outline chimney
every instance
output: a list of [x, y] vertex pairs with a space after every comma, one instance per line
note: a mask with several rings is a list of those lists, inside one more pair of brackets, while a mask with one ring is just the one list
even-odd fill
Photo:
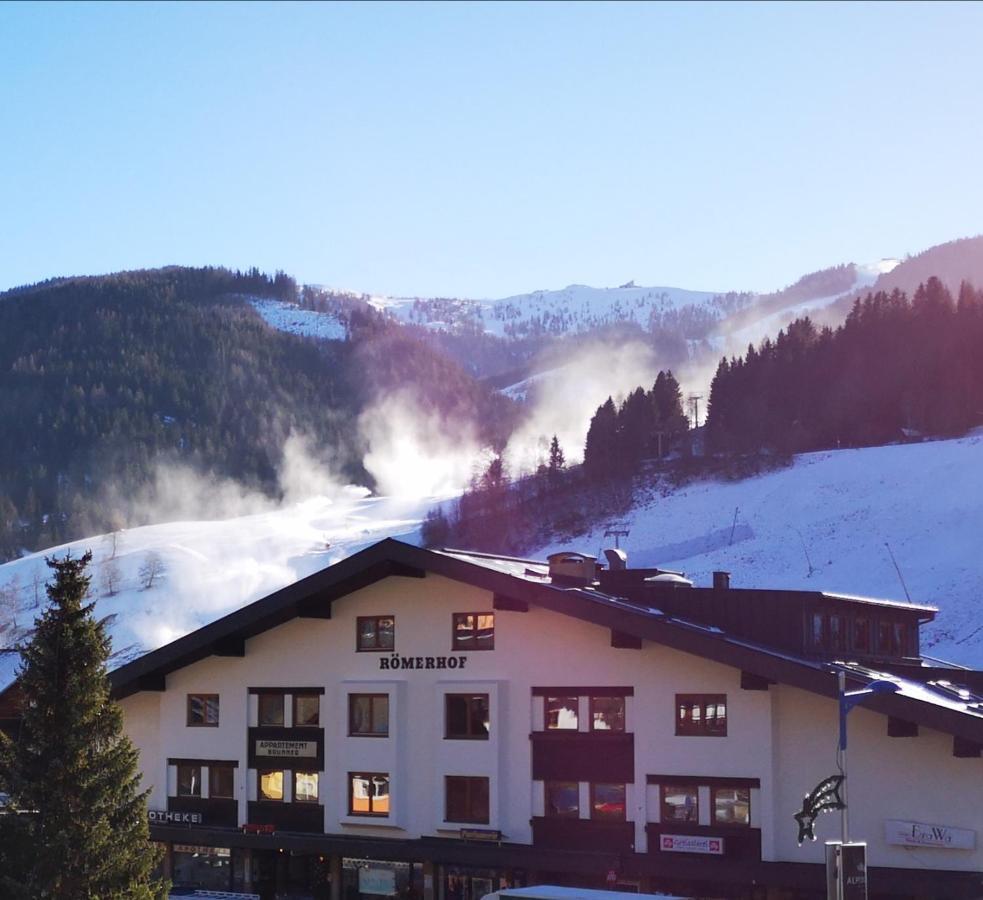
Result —
[[608, 562], [608, 567], [609, 571], [625, 571], [627, 568], [627, 556], [625, 552], [619, 548], [609, 548], [604, 550], [604, 554]]
[[718, 590], [728, 590], [730, 587], [730, 573], [725, 571], [713, 571], [713, 589]]
[[548, 555], [549, 573], [552, 581], [557, 585], [584, 586], [593, 583], [596, 579], [597, 570], [596, 557], [574, 551], [566, 551]]

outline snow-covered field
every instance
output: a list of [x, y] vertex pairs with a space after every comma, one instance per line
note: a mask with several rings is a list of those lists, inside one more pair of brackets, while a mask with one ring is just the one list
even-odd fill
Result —
[[[631, 565], [680, 568], [698, 584], [710, 585], [714, 569], [731, 571], [733, 587], [796, 588], [872, 596], [905, 601], [905, 591], [891, 557], [892, 552], [913, 602], [935, 605], [941, 609], [934, 623], [926, 627], [924, 653], [983, 668], [983, 429], [963, 439], [799, 455], [792, 467], [738, 482], [700, 482], [636, 508], [626, 520], [631, 535], [621, 541]], [[611, 542], [602, 525], [576, 542], [584, 552], [594, 553]], [[537, 558], [564, 546], [550, 545], [537, 550]]]
[[[792, 467], [738, 482], [704, 481], [639, 504], [623, 523], [631, 532], [622, 542], [632, 566], [656, 565], [683, 570], [699, 584], [709, 584], [713, 569], [730, 570], [734, 587], [803, 588], [905, 600], [905, 593], [891, 557], [893, 553], [913, 601], [939, 606], [937, 622], [927, 627], [925, 653], [983, 668], [983, 429], [962, 439], [801, 455]], [[168, 523], [121, 532], [117, 548], [120, 582], [117, 596], [105, 596], [104, 574], [112, 548], [109, 538], [94, 537], [46, 553], [94, 551], [93, 584], [99, 616], [114, 616], [111, 627], [116, 650], [124, 656], [156, 647], [389, 535], [416, 543], [428, 501], [372, 498], [351, 488], [331, 498], [318, 498], [266, 513], [221, 521]], [[41, 553], [0, 566], [0, 588], [15, 585], [19, 598], [18, 625], [27, 627], [38, 611], [33, 606], [35, 572], [47, 577]], [[591, 554], [610, 544], [602, 522], [597, 529], [571, 542], [539, 548], [536, 558], [571, 544]], [[150, 552], [159, 552], [166, 570], [157, 584], [144, 590], [139, 573]], [[17, 661], [0, 653], [0, 688], [10, 681]]]
[[278, 330], [298, 335], [330, 340], [344, 340], [346, 336], [346, 329], [343, 323], [331, 314], [303, 308], [291, 303], [274, 299], [252, 298], [250, 304], [268, 325]]

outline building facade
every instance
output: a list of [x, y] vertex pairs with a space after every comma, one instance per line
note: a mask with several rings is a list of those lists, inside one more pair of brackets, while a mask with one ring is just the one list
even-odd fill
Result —
[[606, 569], [580, 554], [560, 554], [545, 563], [453, 551], [427, 551], [389, 539], [118, 669], [112, 677], [150, 794], [152, 837], [167, 846], [168, 873], [177, 884], [278, 896], [347, 898], [397, 895], [428, 900], [476, 900], [499, 887], [545, 882], [709, 897], [809, 898], [825, 896], [824, 841], [839, 837], [839, 816], [819, 816], [816, 841], [799, 845], [795, 814], [807, 792], [836, 771], [838, 674], [845, 670], [850, 689], [890, 678], [899, 690], [866, 701], [849, 716], [849, 802], [851, 838], [866, 841], [872, 897], [983, 897], [983, 803], [981, 674], [927, 660], [919, 654], [918, 627], [935, 613], [929, 608], [814, 593], [734, 590], [722, 576], [712, 588], [696, 588], [672, 572], [628, 569], [615, 553]]

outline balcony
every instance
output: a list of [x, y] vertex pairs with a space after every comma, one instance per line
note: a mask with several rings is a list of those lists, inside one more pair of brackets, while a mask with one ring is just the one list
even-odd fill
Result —
[[283, 831], [324, 834], [324, 808], [322, 804], [308, 803], [265, 801], [251, 801], [248, 805], [248, 820], [249, 824], [272, 825], [278, 830]]
[[626, 853], [634, 851], [634, 831], [635, 827], [633, 822], [616, 822], [554, 817], [534, 817], [531, 821], [533, 836], [533, 846], [545, 849], [556, 849], [592, 852]]
[[575, 781], [626, 783], [634, 781], [634, 734], [623, 732], [544, 731], [532, 733], [532, 780]]

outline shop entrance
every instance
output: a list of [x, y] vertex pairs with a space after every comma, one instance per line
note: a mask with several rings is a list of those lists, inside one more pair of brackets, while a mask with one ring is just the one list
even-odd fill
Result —
[[386, 897], [397, 898], [401, 900], [423, 900], [423, 864], [388, 861], [344, 858], [342, 862], [342, 900], [381, 900]]

